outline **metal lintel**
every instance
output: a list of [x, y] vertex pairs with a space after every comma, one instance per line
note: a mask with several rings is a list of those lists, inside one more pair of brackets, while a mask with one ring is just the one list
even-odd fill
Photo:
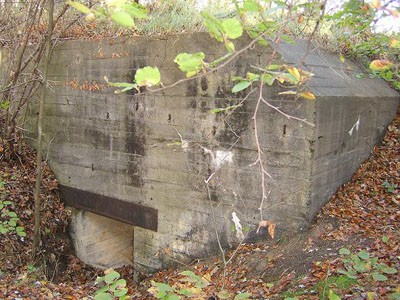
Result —
[[85, 210], [117, 220], [131, 225], [136, 226], [154, 231], [157, 231], [158, 225], [158, 211], [152, 208], [132, 203], [90, 192], [62, 185], [60, 186], [61, 197], [66, 205]]

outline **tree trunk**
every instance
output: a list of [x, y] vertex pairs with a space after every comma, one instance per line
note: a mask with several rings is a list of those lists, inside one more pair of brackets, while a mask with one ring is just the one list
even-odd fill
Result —
[[34, 211], [35, 225], [34, 229], [33, 250], [34, 256], [37, 252], [39, 247], [40, 237], [40, 223], [41, 219], [40, 214], [41, 205], [40, 194], [42, 174], [42, 167], [43, 141], [42, 126], [43, 118], [44, 102], [46, 97], [46, 93], [48, 72], [48, 67], [50, 59], [51, 53], [51, 39], [53, 28], [53, 20], [54, 0], [48, 0], [48, 26], [46, 40], [46, 51], [44, 60], [43, 75], [42, 87], [39, 102], [38, 129], [37, 157], [36, 164], [37, 162], [36, 171], [36, 181], [34, 193]]

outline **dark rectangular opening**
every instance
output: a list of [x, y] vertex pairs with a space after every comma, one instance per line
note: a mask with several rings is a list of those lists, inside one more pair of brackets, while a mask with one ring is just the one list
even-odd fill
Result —
[[60, 185], [61, 198], [66, 205], [85, 210], [117, 220], [131, 225], [140, 227], [154, 231], [157, 231], [158, 225], [158, 211], [152, 208], [124, 201], [114, 198], [74, 188], [62, 185]]

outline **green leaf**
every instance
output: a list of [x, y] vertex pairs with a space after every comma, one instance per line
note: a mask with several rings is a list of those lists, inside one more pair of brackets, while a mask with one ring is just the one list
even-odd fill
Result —
[[118, 11], [110, 15], [110, 18], [116, 23], [122, 26], [127, 28], [131, 28], [134, 26], [134, 22], [131, 16], [127, 13], [122, 11]]
[[242, 300], [247, 299], [253, 295], [249, 293], [240, 293], [236, 295], [234, 299], [235, 300]]
[[369, 258], [369, 253], [366, 251], [360, 251], [358, 254], [358, 255], [360, 258], [365, 260], [369, 260], [370, 256]]
[[204, 19], [203, 24], [205, 25], [209, 32], [212, 37], [213, 37], [218, 41], [222, 42], [223, 41], [223, 37], [222, 33], [224, 30], [220, 21], [217, 19], [211, 16], [206, 13], [202, 13], [202, 15]]
[[389, 299], [400, 300], [400, 293], [395, 292], [395, 293], [390, 294]]
[[394, 268], [389, 267], [382, 269], [383, 272], [387, 274], [396, 274], [397, 272], [398, 271]]
[[10, 201], [3, 201], [3, 204], [6, 205], [10, 205], [13, 203]]
[[232, 19], [227, 19], [222, 22], [222, 25], [223, 31], [227, 36], [227, 37], [231, 39], [235, 39], [241, 36], [243, 32], [243, 29], [241, 24], [239, 20], [238, 19], [230, 18]]
[[97, 293], [99, 294], [95, 295], [94, 299], [97, 300], [111, 300], [114, 298], [108, 293]]
[[245, 89], [251, 85], [251, 82], [249, 81], [242, 81], [238, 83], [232, 88], [232, 92], [235, 93], [241, 91]]
[[127, 283], [125, 279], [120, 279], [118, 280], [112, 284], [112, 287], [117, 288], [117, 287], [122, 288], [126, 287], [126, 285]]
[[67, 4], [71, 6], [80, 12], [85, 14], [89, 14], [91, 11], [88, 7], [81, 3], [74, 1], [67, 1]]
[[263, 81], [267, 84], [269, 85], [273, 85], [276, 78], [277, 77], [269, 74], [263, 74], [261, 77], [262, 81]]
[[22, 231], [17, 231], [17, 235], [21, 237], [26, 237], [26, 233]]
[[202, 51], [197, 53], [192, 54], [186, 53], [181, 53], [176, 56], [174, 60], [175, 63], [177, 63], [181, 71], [186, 72], [186, 77], [190, 77], [198, 73], [203, 67], [203, 61], [205, 57], [205, 55]]
[[17, 214], [14, 212], [8, 212], [8, 216], [11, 217], [17, 217]]
[[15, 221], [11, 221], [11, 219], [8, 224], [10, 225], [8, 226], [15, 227], [16, 226], [16, 222]]
[[385, 275], [377, 273], [373, 273], [373, 279], [377, 281], [386, 281], [387, 279], [387, 277]]
[[344, 255], [350, 255], [350, 251], [346, 248], [342, 248], [339, 250], [339, 254]]
[[382, 242], [386, 244], [388, 244], [389, 240], [389, 237], [387, 236], [382, 236]]
[[185, 289], [180, 289], [178, 292], [178, 293], [187, 297], [189, 297], [193, 295], [189, 290]]
[[123, 289], [118, 290], [114, 292], [114, 296], [116, 297], [120, 297], [126, 295], [128, 291], [128, 289], [127, 288], [123, 288]]
[[146, 19], [148, 18], [147, 11], [144, 7], [141, 7], [141, 5], [137, 5], [136, 3], [128, 3], [130, 4], [125, 4], [120, 7], [133, 18], [142, 19]]
[[174, 294], [169, 294], [165, 296], [164, 295], [163, 300], [178, 300], [182, 298], [181, 296]]
[[286, 35], [282, 35], [280, 38], [286, 42], [291, 43], [289, 44], [293, 44], [296, 42], [293, 40], [294, 39]]
[[330, 289], [328, 293], [328, 296], [329, 300], [341, 300], [341, 298], [337, 295], [334, 293], [332, 289]]
[[135, 79], [136, 83], [140, 86], [146, 86], [150, 87], [155, 85], [159, 85], [161, 80], [161, 76], [159, 71], [157, 67], [150, 67], [148, 66], [137, 70], [136, 74], [135, 75]]
[[160, 283], [152, 281], [152, 285], [156, 287], [158, 291], [169, 292], [171, 292], [175, 290], [170, 286], [166, 284], [162, 283]]
[[[210, 110], [210, 111], [212, 114], [216, 114], [216, 113], [232, 109], [242, 106], [240, 105], [231, 105], [233, 106], [229, 106], [224, 108], [218, 108]], [[233, 232], [235, 229], [234, 224], [233, 226]]]
[[116, 279], [120, 277], [120, 274], [118, 273], [119, 272], [114, 271], [110, 272], [111, 273], [105, 275], [104, 278], [104, 279], [106, 283], [111, 284]]
[[98, 294], [108, 292], [109, 288], [106, 284], [105, 286], [104, 286], [97, 291], [96, 294]]
[[233, 43], [234, 42], [232, 42], [228, 40], [225, 42], [225, 46], [226, 48], [229, 52], [233, 52], [235, 51], [235, 47]]
[[259, 11], [259, 7], [257, 3], [253, 1], [245, 1], [243, 4], [243, 9], [244, 11], [253, 12], [257, 12]]

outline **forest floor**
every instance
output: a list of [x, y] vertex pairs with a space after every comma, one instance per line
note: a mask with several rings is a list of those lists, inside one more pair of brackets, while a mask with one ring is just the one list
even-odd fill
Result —
[[[307, 232], [261, 243], [241, 245], [224, 271], [221, 259], [217, 257], [200, 260], [176, 270], [170, 269], [146, 276], [138, 285], [133, 282], [133, 269], [128, 267], [117, 270], [127, 282], [129, 299], [152, 299], [155, 293], [165, 294], [163, 299], [180, 299], [178, 293], [184, 289], [193, 295], [187, 299], [314, 299], [400, 299], [400, 114], [390, 126], [381, 145], [375, 147], [369, 159], [363, 163], [348, 183], [341, 187], [319, 214], [313, 227]], [[6, 158], [0, 145], [0, 241], [0, 299], [92, 299], [99, 288], [94, 282], [97, 276], [103, 276], [103, 271], [87, 266], [74, 256], [67, 232], [70, 214], [59, 200], [58, 183], [47, 165], [43, 177], [42, 201], [42, 242], [39, 254], [32, 261], [33, 212], [33, 189], [35, 182], [35, 152], [28, 146], [21, 142], [19, 156], [12, 159]], [[15, 226], [4, 224], [14, 218]], [[2, 226], [8, 228], [8, 232], [1, 234]]]

